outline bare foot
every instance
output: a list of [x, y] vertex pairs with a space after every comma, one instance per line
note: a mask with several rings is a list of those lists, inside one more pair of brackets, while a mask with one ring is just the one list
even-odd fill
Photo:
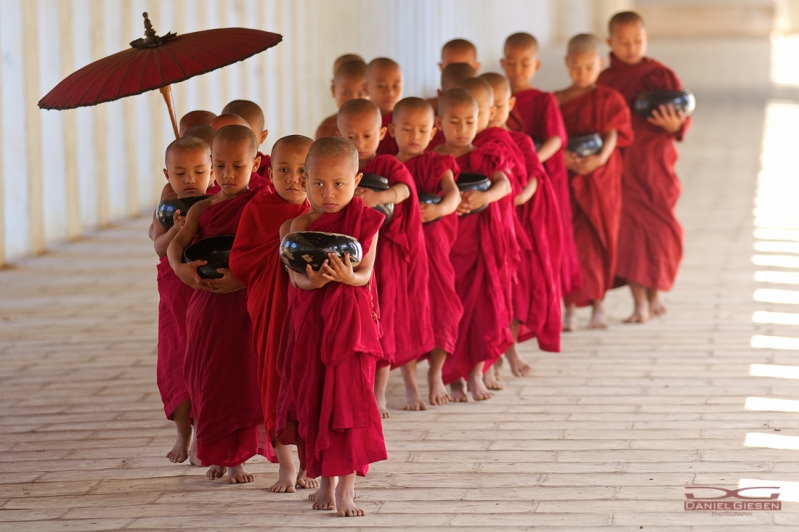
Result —
[[207, 472], [206, 477], [210, 480], [214, 480], [218, 478], [222, 478], [227, 472], [227, 468], [219, 466], [211, 466]]
[[483, 383], [488, 390], [501, 390], [505, 387], [496, 379], [493, 367], [484, 373], [482, 377]]
[[417, 389], [415, 392], [406, 390], [406, 402], [404, 406], [403, 404], [402, 410], [409, 411], [427, 411], [427, 406], [424, 402], [420, 394]]
[[646, 291], [651, 315], [654, 317], [658, 317], [663, 316], [666, 312], [666, 308], [661, 301], [657, 290], [647, 289]]
[[252, 475], [247, 472], [245, 468], [243, 463], [236, 466], [230, 467], [228, 470], [228, 483], [233, 484], [246, 483], [253, 482], [254, 479]]
[[387, 408], [386, 401], [385, 399], [381, 400], [377, 400], [377, 404], [380, 415], [382, 419], [386, 419], [390, 417], [390, 414]]
[[640, 308], [636, 307], [632, 315], [628, 318], [622, 321], [624, 322], [622, 323], [631, 324], [643, 323], [647, 321], [651, 318], [648, 308]]
[[643, 323], [647, 321], [651, 318], [649, 304], [645, 287], [639, 284], [630, 282], [629, 284], [634, 303], [634, 312], [630, 317], [623, 321], [625, 323]]
[[414, 360], [401, 367], [401, 370], [405, 387], [406, 401], [401, 410], [410, 411], [422, 411], [427, 410], [427, 406], [424, 402], [419, 391], [416, 376], [416, 361]]
[[451, 394], [451, 398], [452, 402], [468, 402], [468, 396], [466, 392], [464, 379], [459, 379], [450, 384]]
[[279, 493], [291, 493], [295, 492], [295, 485], [297, 484], [298, 478], [293, 462], [291, 462], [290, 466], [281, 464], [279, 468], [279, 476], [278, 481], [273, 484], [269, 489], [270, 492]]
[[429, 371], [428, 375], [429, 399], [430, 404], [438, 406], [450, 403], [451, 397], [444, 386], [440, 372], [436, 375], [432, 375]]
[[336, 499], [335, 495], [336, 485], [336, 477], [323, 477], [320, 485], [320, 489], [314, 494], [312, 508], [315, 510], [336, 510]]
[[183, 431], [178, 429], [177, 437], [172, 449], [166, 456], [173, 463], [181, 463], [185, 462], [189, 455], [189, 448], [192, 437], [191, 426], [188, 426], [188, 431]]
[[195, 436], [192, 441], [189, 452], [189, 461], [192, 466], [202, 467], [203, 465], [201, 461], [197, 455], [197, 441]]
[[297, 478], [296, 487], [303, 489], [313, 489], [319, 487], [319, 483], [316, 478], [308, 478], [304, 469], [300, 469]]
[[504, 362], [501, 356], [493, 365], [491, 369], [493, 370], [495, 379], [498, 381], [503, 381], [503, 370]]
[[355, 472], [340, 478], [339, 484], [335, 492], [335, 498], [337, 510], [337, 516], [342, 517], [348, 517], [361, 516], [366, 515], [364, 511], [355, 505], [355, 492], [354, 488], [355, 480]]
[[391, 417], [387, 408], [386, 397], [385, 395], [389, 376], [390, 366], [385, 366], [376, 370], [374, 388], [376, 401], [381, 418], [384, 419]]
[[484, 384], [482, 372], [483, 363], [480, 363], [471, 370], [469, 376], [468, 385], [472, 395], [472, 398], [476, 401], [483, 401], [491, 398], [495, 395], [489, 391]]
[[578, 322], [575, 305], [566, 305], [564, 316], [563, 332], [572, 332], [577, 330]]
[[607, 329], [607, 322], [605, 318], [604, 307], [602, 301], [593, 302], [591, 318], [587, 329]]
[[515, 344], [506, 351], [505, 355], [508, 360], [512, 374], [517, 377], [523, 377], [529, 375], [532, 369], [520, 356], [516, 350]]

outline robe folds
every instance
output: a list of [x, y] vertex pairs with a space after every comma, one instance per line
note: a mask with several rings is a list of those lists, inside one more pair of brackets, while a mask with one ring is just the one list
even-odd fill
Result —
[[[384, 138], [381, 140], [376, 153], [379, 155], [396, 155], [399, 151], [398, 145], [393, 137], [386, 131]], [[392, 117], [393, 113], [387, 113], [382, 115], [382, 120], [381, 127], [388, 128], [388, 125], [392, 123]]]
[[617, 91], [605, 86], [598, 86], [591, 92], [563, 103], [561, 108], [568, 134], [574, 137], [596, 133], [603, 136], [612, 129], [617, 131], [617, 147], [605, 164], [587, 175], [579, 175], [569, 172], [572, 201], [573, 224], [580, 262], [583, 283], [580, 288], [565, 295], [565, 302], [581, 307], [590, 305], [592, 301], [603, 299], [606, 291], [612, 288], [616, 267], [618, 240], [622, 206], [622, 179], [623, 163], [622, 150], [634, 142], [629, 109], [623, 97]]
[[395, 206], [392, 220], [381, 230], [374, 270], [380, 299], [382, 336], [381, 345], [393, 368], [400, 367], [427, 354], [435, 346], [431, 323], [428, 290], [429, 269], [417, 191], [414, 180], [408, 169], [392, 155], [378, 155], [362, 168], [362, 172], [375, 174], [386, 178], [390, 186], [404, 183], [410, 190], [409, 198]]
[[[683, 253], [683, 230], [675, 215], [675, 209], [681, 190], [681, 185], [674, 168], [678, 156], [674, 141], [682, 141], [690, 123], [690, 117], [676, 134], [672, 134], [648, 122], [636, 112], [632, 110], [632, 126], [635, 138], [631, 146], [624, 150], [624, 168], [622, 180], [622, 209], [616, 270], [617, 280], [636, 283], [655, 290], [668, 290], [672, 287]], [[682, 90], [681, 82], [672, 71], [657, 61], [647, 58], [634, 65], [624, 63], [611, 53], [609, 67], [601, 73], [597, 83], [619, 91], [632, 109], [636, 98], [641, 92], [668, 90]]]
[[[286, 201], [276, 193], [265, 192], [256, 195], [244, 209], [239, 225], [239, 229], [230, 257], [230, 267], [235, 277], [247, 287], [247, 307], [252, 324], [253, 346], [257, 361], [257, 372], [266, 432], [271, 435], [275, 429], [277, 403], [280, 381], [276, 362], [283, 326], [288, 308], [288, 295], [289, 277], [279, 256], [280, 230], [283, 223], [308, 211], [308, 203], [293, 204]], [[265, 445], [265, 456], [273, 463], [278, 460], [269, 437]]]
[[[428, 262], [428, 291], [430, 306], [430, 314], [435, 346], [449, 353], [454, 351], [458, 333], [458, 327], [463, 311], [463, 307], [455, 289], [455, 272], [450, 260], [450, 251], [457, 237], [458, 217], [455, 212], [438, 220], [423, 225], [424, 239]], [[441, 180], [446, 171], [451, 170], [455, 180], [460, 172], [454, 158], [450, 155], [427, 152], [404, 162], [413, 177], [418, 191], [443, 196], [441, 189]]]
[[[258, 155], [261, 159], [259, 168], [254, 172], [251, 175], [248, 187], [251, 191], [256, 192], [263, 190], [274, 192], [274, 188], [268, 174], [268, 169], [271, 164], [271, 156], [262, 154], [259, 150]], [[221, 188], [213, 179], [207, 190], [206, 194], [210, 195], [214, 195], [221, 191]]]
[[507, 125], [511, 130], [520, 131], [528, 135], [536, 142], [542, 143], [552, 137], [559, 136], [563, 142], [560, 150], [543, 163], [558, 199], [558, 206], [561, 214], [562, 236], [561, 281], [562, 293], [567, 293], [580, 286], [580, 271], [578, 257], [573, 235], [572, 220], [567, 173], [563, 153], [567, 140], [567, 136], [558, 104], [553, 94], [532, 88], [515, 93], [516, 103], [508, 118]]
[[[512, 221], [512, 199], [510, 195], [499, 201], [490, 203], [482, 212], [458, 217], [458, 235], [450, 254], [456, 277], [456, 290], [465, 311], [459, 325], [458, 337], [454, 351], [446, 360], [443, 370], [443, 379], [446, 385], [466, 377], [474, 367], [483, 362], [486, 371], [513, 342], [510, 327], [512, 316], [512, 302], [510, 298], [510, 269], [518, 254], [517, 243]], [[479, 148], [456, 159], [462, 174], [467, 172], [483, 174], [491, 178], [496, 171], [507, 172], [508, 163], [499, 152]]]
[[[186, 314], [187, 343], [184, 370], [184, 375], [196, 417], [196, 433], [198, 456], [204, 464], [228, 467], [238, 465], [258, 452], [258, 428], [263, 422], [262, 410], [257, 378], [257, 363], [252, 347], [252, 330], [247, 308], [247, 290], [243, 289], [232, 293], [220, 294], [198, 290], [193, 293]], [[235, 198], [206, 207], [199, 219], [199, 228], [194, 241], [220, 235], [235, 235], [244, 208], [253, 196], [253, 192], [246, 191]]]
[[165, 256], [161, 258], [157, 268], [157, 282], [159, 294], [157, 362], [157, 383], [167, 419], [173, 420], [173, 413], [178, 406], [190, 398], [184, 378], [184, 363], [186, 351], [186, 310], [194, 290], [180, 280], [169, 265], [168, 258]]
[[[277, 437], [283, 443], [293, 443], [298, 435], [304, 440], [307, 473], [310, 478], [348, 475], [354, 471], [361, 476], [367, 475], [369, 463], [387, 459], [381, 420], [373, 390], [376, 362], [385, 359], [380, 343], [379, 309], [375, 281], [374, 277], [367, 286], [355, 287], [332, 282], [317, 290], [303, 290], [293, 286], [289, 287], [289, 309], [284, 326], [278, 361], [281, 377], [276, 430]], [[345, 208], [336, 213], [322, 215], [309, 226], [307, 230], [340, 233], [355, 237], [361, 244], [365, 256], [368, 252], [384, 218], [381, 213], [368, 207], [358, 198], [354, 198]]]

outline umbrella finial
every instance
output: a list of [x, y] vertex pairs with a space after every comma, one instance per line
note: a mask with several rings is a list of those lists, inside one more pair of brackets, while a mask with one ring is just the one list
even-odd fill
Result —
[[138, 49], [158, 47], [164, 42], [176, 36], [176, 34], [171, 32], [161, 37], [158, 36], [152, 25], [147, 12], [143, 12], [142, 15], [144, 19], [145, 34], [145, 38], [140, 38], [135, 40], [130, 43], [131, 46]]

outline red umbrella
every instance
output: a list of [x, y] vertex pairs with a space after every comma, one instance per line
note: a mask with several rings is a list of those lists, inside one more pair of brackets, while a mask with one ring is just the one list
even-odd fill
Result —
[[244, 28], [229, 28], [200, 31], [178, 36], [173, 32], [160, 37], [156, 34], [145, 11], [144, 16], [145, 36], [130, 43], [132, 48], [101, 59], [82, 68], [63, 80], [38, 102], [39, 108], [60, 110], [95, 105], [156, 89], [160, 89], [168, 107], [175, 135], [179, 135], [171, 94], [171, 85], [245, 59], [280, 43], [282, 39], [281, 35], [264, 31]]

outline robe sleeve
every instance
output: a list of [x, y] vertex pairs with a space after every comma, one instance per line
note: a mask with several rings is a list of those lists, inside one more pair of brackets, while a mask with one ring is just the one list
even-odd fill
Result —
[[629, 146], [632, 144], [634, 137], [632, 126], [630, 110], [622, 95], [615, 91], [609, 92], [604, 104], [605, 108], [604, 113], [607, 119], [603, 134], [611, 129], [615, 129], [617, 133], [617, 148], [621, 148]]

